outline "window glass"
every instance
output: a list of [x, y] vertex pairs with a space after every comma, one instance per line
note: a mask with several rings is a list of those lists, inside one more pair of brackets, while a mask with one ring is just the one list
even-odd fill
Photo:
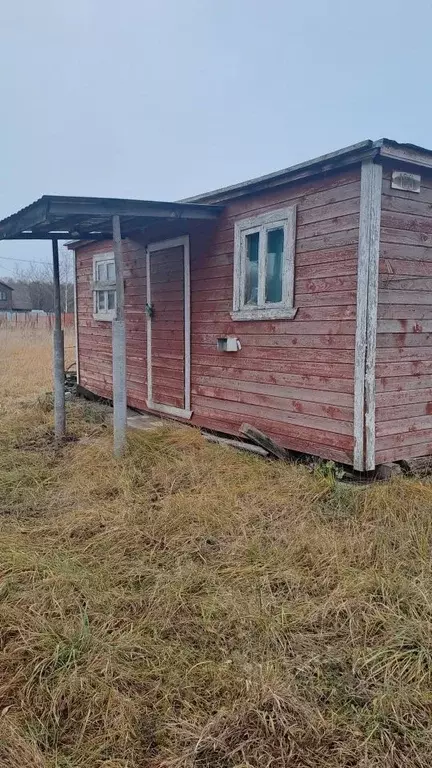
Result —
[[99, 262], [97, 265], [97, 280], [100, 281], [106, 281], [107, 279], [107, 266], [105, 262]]
[[107, 291], [107, 309], [110, 310], [114, 310], [115, 308], [115, 291], [111, 290]]
[[107, 262], [107, 277], [108, 281], [114, 281], [115, 279], [115, 263], [113, 262]]
[[246, 235], [246, 249], [245, 272], [245, 294], [244, 298], [245, 304], [257, 305], [258, 299], [258, 267], [259, 245], [259, 232]]
[[267, 231], [267, 248], [266, 269], [265, 302], [276, 303], [282, 301], [282, 274], [284, 241], [284, 232], [283, 228], [278, 228]]
[[97, 297], [97, 310], [100, 311], [104, 311], [105, 309], [105, 292], [103, 291], [97, 291], [96, 295]]

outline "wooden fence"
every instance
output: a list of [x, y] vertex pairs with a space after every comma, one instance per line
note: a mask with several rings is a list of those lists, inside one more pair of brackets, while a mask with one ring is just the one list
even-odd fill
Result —
[[[10, 329], [17, 327], [29, 328], [52, 329], [54, 324], [54, 314], [42, 314], [27, 312], [0, 312], [0, 327], [4, 327]], [[66, 328], [74, 326], [74, 313], [62, 313], [62, 325]]]

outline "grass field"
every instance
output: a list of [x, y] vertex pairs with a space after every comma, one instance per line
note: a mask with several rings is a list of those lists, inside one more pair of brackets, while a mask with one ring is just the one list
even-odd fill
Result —
[[427, 768], [432, 757], [432, 572], [432, 487], [428, 480], [402, 479], [358, 489], [336, 483], [323, 472], [244, 455], [208, 443], [194, 430], [170, 426], [130, 436], [128, 455], [119, 463], [112, 459], [110, 430], [88, 402], [68, 404], [71, 439], [60, 451], [52, 446], [52, 413], [45, 392], [50, 386], [50, 342], [44, 334], [31, 337], [2, 332], [0, 384], [0, 765], [5, 768], [249, 768]]

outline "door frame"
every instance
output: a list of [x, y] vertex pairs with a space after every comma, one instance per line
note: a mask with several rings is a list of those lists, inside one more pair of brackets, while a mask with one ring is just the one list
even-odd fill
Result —
[[152, 317], [147, 314], [147, 397], [146, 404], [149, 409], [185, 419], [190, 419], [192, 415], [191, 404], [191, 328], [190, 305], [190, 239], [188, 234], [180, 237], [164, 240], [149, 244], [146, 249], [146, 303], [151, 306], [151, 254], [161, 250], [183, 246], [184, 278], [184, 408], [154, 402], [153, 398], [152, 375]]

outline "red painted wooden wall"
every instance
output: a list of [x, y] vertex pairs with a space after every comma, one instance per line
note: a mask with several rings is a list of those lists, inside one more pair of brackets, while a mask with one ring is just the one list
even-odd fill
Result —
[[[230, 202], [216, 225], [207, 223], [189, 227], [169, 225], [146, 231], [146, 241], [151, 242], [189, 233], [191, 245], [192, 423], [235, 435], [241, 423], [247, 420], [292, 449], [350, 463], [353, 450], [353, 394], [358, 238], [360, 191], [360, 167]], [[238, 219], [294, 202], [298, 203], [295, 278], [295, 306], [299, 308], [295, 320], [234, 322], [229, 318], [232, 305], [234, 222]], [[77, 251], [80, 379], [82, 385], [102, 396], [111, 396], [111, 324], [94, 320], [91, 287], [93, 253], [106, 251], [109, 242], [82, 247]], [[133, 407], [146, 409], [146, 289], [145, 244], [126, 241], [124, 247], [126, 266], [126, 310], [128, 357], [128, 402]], [[217, 337], [226, 334], [236, 334], [243, 347], [239, 353], [218, 352], [216, 348]], [[166, 328], [166, 345], [172, 344], [171, 329]]]
[[391, 188], [391, 170], [401, 170], [393, 166], [384, 168], [381, 222], [381, 235], [376, 378], [376, 463], [432, 454], [432, 173], [424, 169], [412, 168], [413, 173], [421, 173], [421, 193], [407, 192]]

